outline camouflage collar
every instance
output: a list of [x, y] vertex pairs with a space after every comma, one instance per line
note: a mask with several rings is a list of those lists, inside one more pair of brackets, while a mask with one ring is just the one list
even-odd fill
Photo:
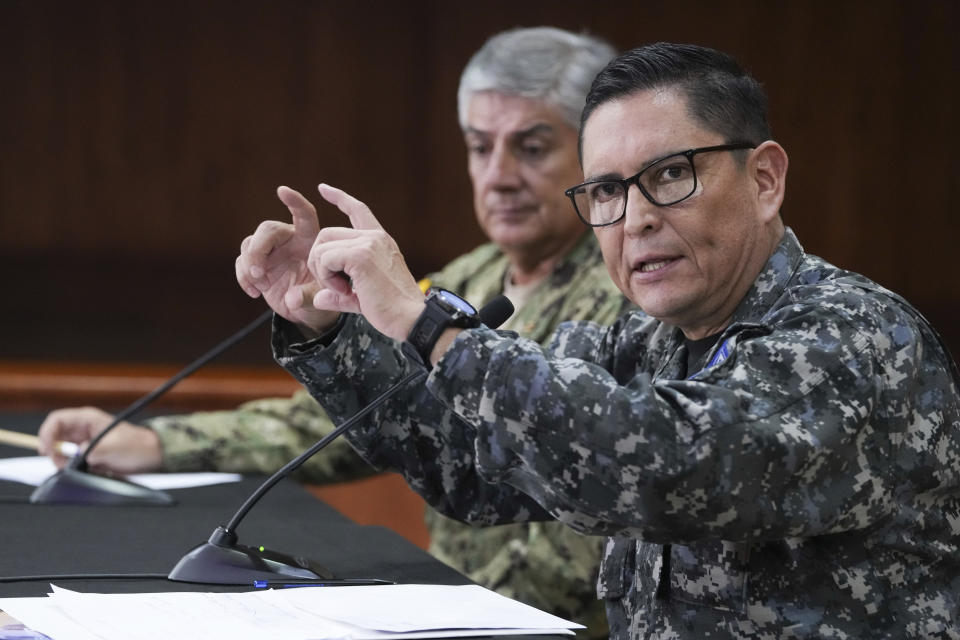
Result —
[[[600, 252], [599, 245], [593, 232], [586, 231], [573, 247], [554, 268], [549, 277], [550, 282], [566, 284], [571, 281], [579, 266], [596, 264], [597, 260], [590, 258]], [[598, 259], [602, 262], [602, 258]]]
[[[792, 230], [788, 227], [774, 252], [735, 311], [729, 325], [723, 329], [719, 338], [702, 360], [701, 367], [709, 368], [723, 361], [729, 354], [728, 339], [733, 335], [751, 328], [760, 328], [761, 319], [781, 296], [805, 257], [804, 251]], [[658, 376], [669, 375], [668, 366], [679, 367], [678, 350], [683, 343], [684, 337], [679, 328], [675, 328], [665, 351], [675, 356], [664, 361]], [[694, 378], [700, 370], [699, 368], [687, 377]]]
[[[549, 282], [551, 287], [564, 286], [572, 280], [578, 268], [584, 265], [592, 265], [598, 262], [602, 263], [599, 246], [595, 236], [592, 232], [586, 231], [573, 247], [561, 258], [542, 282]], [[510, 269], [510, 262], [506, 255], [494, 243], [487, 243], [480, 248], [488, 251], [492, 259], [499, 263], [495, 268], [498, 274], [496, 285], [500, 288]], [[502, 293], [499, 289], [496, 293]]]
[[778, 246], [733, 314], [730, 326], [737, 324], [758, 322], [782, 295], [804, 258], [804, 251], [793, 231], [788, 226]]

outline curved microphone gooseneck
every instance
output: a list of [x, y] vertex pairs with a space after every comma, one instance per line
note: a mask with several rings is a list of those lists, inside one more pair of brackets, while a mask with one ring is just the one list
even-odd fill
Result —
[[[416, 368], [305, 451], [268, 478], [243, 504], [226, 526], [218, 526], [207, 541], [197, 546], [181, 559], [167, 577], [171, 580], [195, 583], [243, 585], [249, 586], [259, 581], [280, 580], [293, 580], [334, 585], [387, 583], [380, 579], [334, 578], [329, 570], [308, 558], [292, 556], [260, 547], [252, 547], [239, 544], [236, 529], [244, 517], [267, 491], [339, 436], [409, 383], [427, 376], [427, 370]], [[482, 323], [495, 329], [510, 316], [514, 309], [509, 299], [501, 295], [483, 307], [479, 313]]]
[[93, 439], [83, 452], [73, 457], [65, 467], [49, 478], [31, 494], [30, 503], [58, 503], [112, 505], [138, 504], [143, 505], [171, 505], [175, 502], [167, 493], [140, 485], [123, 479], [106, 477], [89, 472], [88, 455], [107, 434], [121, 422], [128, 419], [168, 390], [244, 338], [271, 318], [273, 312], [268, 310], [240, 330], [223, 341], [191, 363], [167, 381], [117, 414], [111, 422]]

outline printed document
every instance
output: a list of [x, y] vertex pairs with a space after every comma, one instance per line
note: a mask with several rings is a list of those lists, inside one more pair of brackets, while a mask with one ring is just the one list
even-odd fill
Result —
[[168, 640], [172, 638], [203, 638], [207, 640], [262, 640], [267, 637], [288, 640], [316, 640], [337, 637], [364, 640], [505, 635], [574, 635], [572, 630], [583, 627], [477, 586], [393, 585], [329, 587], [317, 586], [260, 590], [238, 593], [208, 593], [184, 592], [129, 594], [94, 594], [74, 592], [51, 585], [53, 592], [45, 598], [0, 598], [0, 609], [30, 628], [56, 640]]

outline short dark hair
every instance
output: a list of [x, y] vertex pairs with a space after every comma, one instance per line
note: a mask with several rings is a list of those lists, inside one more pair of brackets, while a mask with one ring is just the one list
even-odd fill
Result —
[[725, 53], [702, 46], [659, 42], [635, 48], [612, 59], [593, 81], [581, 115], [579, 144], [582, 158], [583, 127], [594, 110], [606, 102], [627, 96], [636, 92], [660, 88], [676, 87], [686, 96], [689, 115], [705, 127], [722, 135], [726, 142], [747, 142], [757, 145], [773, 137], [767, 119], [767, 98], [759, 83], [745, 71], [733, 57]]

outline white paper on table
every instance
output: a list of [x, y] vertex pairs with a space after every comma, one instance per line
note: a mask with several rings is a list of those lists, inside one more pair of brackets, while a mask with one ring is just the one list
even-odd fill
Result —
[[76, 640], [103, 640], [100, 636], [89, 633], [83, 626], [72, 620], [58, 607], [52, 604], [50, 598], [28, 597], [20, 598], [6, 598], [0, 599], [0, 609], [31, 630], [40, 632], [55, 640], [65, 639]]
[[383, 631], [404, 632], [443, 629], [510, 628], [514, 629], [535, 628], [580, 628], [584, 627], [501, 595], [477, 585], [448, 586], [415, 584], [397, 585], [353, 586], [345, 588], [322, 588], [316, 587], [270, 590], [262, 594], [264, 598], [284, 601], [305, 612], [312, 612], [350, 624]]
[[54, 586], [54, 593], [45, 598], [20, 598], [0, 599], [0, 608], [31, 629], [45, 634], [54, 640], [167, 640], [171, 638], [202, 638], [206, 640], [262, 640], [266, 638], [349, 638], [351, 631], [347, 626], [333, 622], [306, 630], [267, 607], [250, 607], [232, 596], [241, 595], [185, 592], [132, 594], [87, 594], [68, 591]]
[[[166, 473], [132, 474], [125, 479], [158, 490], [186, 488], [233, 482], [238, 482], [241, 478], [240, 473], [198, 472], [196, 473]], [[13, 458], [0, 458], [0, 479], [24, 483], [33, 486], [38, 486], [56, 472], [56, 467], [47, 456], [30, 456]]]
[[[570, 628], [581, 627], [480, 588], [420, 585], [384, 585], [373, 587], [313, 587], [233, 593], [204, 593], [186, 592], [131, 594], [92, 594], [78, 593], [52, 586], [54, 593], [46, 598], [0, 598], [0, 608], [29, 627], [58, 640], [165, 640], [188, 637], [209, 640], [262, 640], [267, 637], [288, 640], [311, 640], [345, 638], [360, 640], [543, 634], [572, 635]], [[413, 609], [391, 614], [375, 610], [392, 591], [410, 607], [410, 597], [423, 597]], [[327, 615], [333, 607], [347, 607], [362, 625], [356, 625], [330, 619]], [[376, 624], [420, 629], [400, 633], [369, 629], [362, 621], [365, 616], [378, 620]], [[504, 628], [498, 615], [505, 615], [512, 621], [525, 620], [529, 622], [517, 628]], [[441, 618], [457, 617], [454, 629], [439, 628]], [[385, 590], [374, 602], [368, 598], [371, 588]], [[458, 607], [460, 616], [449, 610], [442, 613], [437, 609], [446, 606]], [[546, 620], [561, 623], [553, 627], [535, 626]], [[510, 611], [510, 603], [524, 612]], [[396, 589], [413, 586], [417, 589]]]

